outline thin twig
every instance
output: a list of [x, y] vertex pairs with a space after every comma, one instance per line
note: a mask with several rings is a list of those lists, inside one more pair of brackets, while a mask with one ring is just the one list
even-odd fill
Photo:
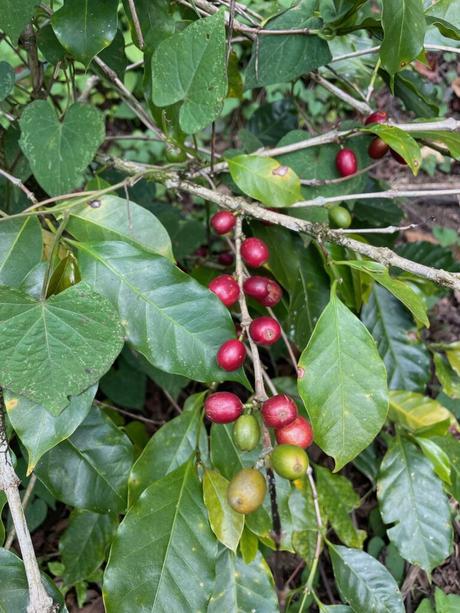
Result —
[[290, 342], [281, 324], [277, 318], [273, 310], [269, 307], [266, 308], [272, 318], [279, 322], [281, 332], [281, 336], [286, 347], [292, 364], [294, 369], [297, 375], [297, 360], [295, 356]]
[[[22, 499], [22, 503], [23, 511], [25, 512], [28, 506], [34, 488], [37, 480], [36, 474], [32, 474], [27, 485], [24, 495]], [[14, 539], [16, 535], [16, 530], [13, 524], [4, 546], [6, 550], [10, 549], [13, 543]]]
[[138, 42], [138, 45], [142, 51], [144, 48], [144, 40], [140, 23], [137, 13], [134, 0], [128, 0], [128, 2], [135, 30]]
[[379, 165], [382, 160], [379, 160], [359, 170], [355, 174], [342, 177], [331, 179], [305, 179], [300, 181], [302, 185], [309, 186], [318, 186], [335, 184], [339, 184], [353, 179], [358, 176], [359, 176], [368, 172]]
[[158, 425], [163, 425], [165, 421], [161, 420], [155, 420], [147, 418], [142, 415], [128, 411], [119, 407], [103, 401], [95, 400], [94, 399], [94, 403], [101, 407], [109, 409], [136, 420], [147, 424]]
[[0, 168], [0, 175], [4, 177], [11, 183], [22, 191], [31, 202], [36, 203], [38, 202], [35, 196], [23, 183], [20, 179], [12, 175], [5, 170]]
[[368, 103], [357, 100], [352, 96], [335, 85], [331, 83], [319, 74], [312, 74], [311, 78], [325, 89], [344, 102], [356, 110], [360, 113], [364, 115], [370, 114], [372, 110]]

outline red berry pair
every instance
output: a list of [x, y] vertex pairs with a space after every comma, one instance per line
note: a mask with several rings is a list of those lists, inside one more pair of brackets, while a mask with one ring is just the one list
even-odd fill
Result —
[[298, 414], [297, 407], [294, 401], [288, 396], [284, 394], [280, 394], [272, 397], [263, 403], [262, 408], [262, 417], [266, 426], [275, 428], [275, 435], [276, 439], [279, 444], [288, 444], [298, 446], [304, 448], [310, 446], [313, 440], [313, 434], [311, 426], [309, 422]]
[[243, 282], [243, 287], [245, 294], [253, 298], [265, 307], [273, 307], [281, 300], [282, 294], [282, 289], [275, 281], [266, 277], [256, 275], [248, 278]]
[[[395, 151], [379, 137], [375, 137], [370, 143], [368, 149], [369, 156], [373, 159], [380, 159], [385, 156], [388, 151], [397, 162], [402, 165], [407, 165], [407, 163], [401, 155]], [[365, 125], [376, 123], [386, 123], [389, 117], [385, 111], [376, 111], [367, 117], [365, 121]]]

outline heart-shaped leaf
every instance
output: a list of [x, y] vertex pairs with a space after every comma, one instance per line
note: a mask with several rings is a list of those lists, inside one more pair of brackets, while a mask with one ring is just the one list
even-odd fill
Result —
[[37, 100], [26, 106], [20, 120], [21, 133], [20, 146], [29, 162], [35, 177], [43, 189], [51, 195], [67, 193], [82, 183], [84, 171], [93, 158], [105, 135], [103, 116], [95, 107], [79, 103], [72, 104], [61, 122], [58, 118], [56, 112], [47, 101]]
[[44, 301], [37, 301], [21, 291], [8, 288], [0, 288], [0, 382], [4, 387], [39, 404], [45, 405], [50, 412], [57, 414], [69, 404], [69, 397], [80, 393], [98, 380], [108, 370], [123, 346], [123, 329], [116, 312], [108, 300], [93, 291], [85, 284], [78, 284]]
[[35, 217], [25, 217], [27, 218], [7, 219], [0, 222], [0, 285], [6, 285], [10, 287], [19, 287], [21, 283], [33, 267], [40, 263], [42, 252], [42, 235], [40, 225]]

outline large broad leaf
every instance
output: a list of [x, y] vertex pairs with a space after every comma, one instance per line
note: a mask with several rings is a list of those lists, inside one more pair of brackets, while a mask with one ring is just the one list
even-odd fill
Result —
[[104, 579], [104, 599], [107, 613], [145, 613], [156, 611], [205, 611], [214, 585], [217, 542], [209, 527], [206, 510], [202, 498], [202, 492], [194, 464], [190, 461], [149, 487], [129, 511], [121, 525], [113, 543]]
[[380, 52], [380, 56], [383, 68], [392, 76], [406, 66], [417, 57], [423, 48], [426, 26], [425, 18], [423, 10], [423, 2], [419, 0], [383, 0], [382, 24], [384, 32], [384, 37]]
[[401, 425], [413, 433], [420, 434], [429, 430], [430, 432], [435, 430], [444, 433], [447, 431], [452, 417], [451, 413], [436, 400], [418, 393], [406, 391], [395, 391], [390, 391], [390, 408], [389, 415], [390, 419]]
[[[0, 611], [7, 613], [21, 613], [27, 610], [29, 602], [29, 591], [27, 579], [24, 567], [22, 560], [13, 553], [0, 547]], [[42, 581], [47, 592], [58, 605], [57, 613], [63, 613], [67, 612], [62, 595], [54, 584], [44, 575], [42, 575]]]
[[93, 291], [86, 284], [78, 284], [44, 301], [37, 301], [20, 291], [7, 288], [0, 288], [0, 337], [2, 341], [0, 348], [0, 385], [39, 404], [45, 405], [50, 412], [57, 414], [69, 403], [69, 397], [80, 393], [98, 380], [110, 367], [123, 346], [123, 330], [116, 312], [108, 300]]
[[160, 43], [152, 57], [152, 98], [155, 105], [163, 107], [182, 101], [179, 116], [180, 126], [185, 133], [192, 134], [204, 128], [220, 115], [227, 90], [226, 61], [226, 40], [224, 11], [219, 11], [215, 15], [198, 20], [181, 32], [173, 35]]
[[366, 537], [366, 532], [359, 530], [354, 526], [350, 516], [351, 512], [360, 506], [360, 498], [354, 490], [352, 484], [344, 476], [332, 474], [327, 468], [316, 466], [315, 471], [317, 479], [317, 484], [320, 508], [327, 510], [328, 519], [334, 530], [341, 541], [349, 547], [361, 548]]
[[460, 502], [460, 441], [449, 434], [448, 436], [436, 436], [432, 437], [433, 442], [442, 449], [442, 450], [448, 457], [450, 465], [450, 481], [451, 483], [449, 489], [455, 499]]
[[[253, 52], [246, 73], [246, 89], [278, 83], [291, 81], [304, 74], [308, 73], [329, 62], [331, 58], [331, 54], [327, 42], [315, 35], [287, 35], [260, 35], [258, 41], [253, 44]], [[319, 27], [321, 23], [319, 19], [313, 15], [316, 5], [315, 0], [301, 0], [298, 4], [269, 21], [264, 27], [265, 29], [283, 30], [307, 28], [314, 29]]]
[[312, 422], [316, 442], [324, 451], [335, 459], [336, 472], [372, 442], [384, 423], [388, 408], [386, 377], [385, 368], [372, 338], [363, 324], [337, 297], [333, 291], [329, 303], [317, 323], [308, 345], [299, 360], [300, 375], [298, 383], [298, 389]]
[[452, 530], [448, 500], [443, 491], [442, 483], [434, 473], [432, 466], [415, 445], [402, 437], [398, 437], [392, 443], [383, 460], [379, 477], [377, 491], [381, 514], [384, 522], [392, 527], [387, 528], [387, 534], [398, 550], [401, 556], [412, 564], [419, 566], [429, 573], [446, 559], [452, 550]]
[[87, 66], [96, 54], [110, 45], [116, 34], [118, 21], [117, 14], [118, 0], [72, 0], [72, 2], [66, 2], [62, 8], [53, 15], [51, 23], [58, 40], [70, 55]]
[[447, 37], [456, 40], [460, 40], [460, 9], [458, 3], [453, 0], [439, 0], [428, 8], [426, 12], [428, 23], [435, 25], [442, 34]]
[[144, 490], [155, 481], [160, 479], [185, 463], [197, 449], [198, 446], [204, 460], [207, 456], [207, 436], [202, 420], [202, 412], [204, 393], [191, 395], [187, 400], [182, 413], [162, 426], [149, 441], [133, 466], [129, 479], [129, 506], [133, 504]]
[[404, 613], [405, 609], [400, 591], [396, 582], [387, 569], [373, 557], [363, 551], [330, 544], [329, 549], [334, 571], [334, 576], [343, 599], [347, 601], [355, 612], [360, 612]]
[[206, 470], [204, 475], [203, 484], [203, 489], [204, 501], [208, 512], [210, 525], [218, 540], [222, 543], [229, 549], [235, 552], [239, 543], [244, 527], [244, 515], [233, 510], [227, 499], [227, 493], [229, 481], [217, 471], [213, 470]]
[[12, 287], [18, 287], [32, 268], [40, 263], [42, 252], [42, 241], [41, 228], [36, 217], [28, 217], [21, 219], [9, 219], [0, 222], [0, 285], [6, 285]]
[[405, 160], [411, 169], [414, 175], [417, 175], [420, 169], [422, 160], [420, 148], [416, 140], [411, 135], [396, 127], [380, 124], [372, 124], [362, 130], [375, 134], [385, 142]]
[[85, 420], [69, 438], [45, 454], [36, 467], [35, 472], [55, 498], [71, 506], [103, 513], [122, 513], [126, 507], [128, 475], [133, 461], [133, 449], [128, 437], [117, 428], [112, 421], [94, 406]]
[[239, 557], [227, 550], [223, 550], [218, 557], [216, 568], [216, 584], [207, 609], [207, 613], [230, 613], [256, 611], [267, 613], [277, 613], [279, 609], [273, 578], [270, 570], [263, 556], [258, 551], [253, 562], [247, 564]]
[[270, 207], [286, 207], [302, 199], [299, 177], [287, 166], [283, 166], [273, 158], [264, 157], [253, 155], [240, 155], [227, 160], [232, 179], [244, 193]]
[[379, 351], [385, 363], [388, 375], [388, 384], [391, 389], [403, 389], [411, 391], [423, 391], [430, 377], [429, 356], [427, 349], [423, 344], [410, 338], [410, 333], [413, 328], [413, 323], [409, 314], [401, 304], [384, 288], [377, 285], [372, 288], [369, 300], [362, 310], [361, 316], [364, 323], [370, 331], [377, 342]]
[[117, 308], [125, 325], [128, 341], [156, 367], [166, 371], [202, 381], [243, 380], [241, 370], [229, 373], [217, 368], [216, 355], [222, 343], [235, 335], [234, 328], [229, 312], [215, 295], [161, 256], [147, 253], [123, 242], [106, 242], [104, 243], [78, 244], [82, 277], [110, 299]]
[[15, 44], [26, 25], [30, 22], [37, 5], [37, 0], [0, 0], [0, 29], [10, 37]]
[[105, 132], [102, 114], [94, 107], [76, 102], [66, 111], [63, 121], [59, 121], [55, 110], [47, 101], [37, 100], [25, 107], [20, 120], [21, 133], [20, 146], [29, 162], [35, 177], [43, 189], [53, 196], [69, 192], [82, 183], [82, 176], [104, 138]]
[[52, 415], [43, 407], [23, 397], [18, 397], [5, 389], [4, 393], [5, 405], [10, 422], [19, 438], [27, 450], [28, 458], [27, 474], [30, 474], [41, 457], [48, 451], [70, 436], [85, 419], [90, 409], [97, 390], [97, 385], [93, 385], [82, 393], [72, 398], [69, 405], [64, 409], [60, 415]]
[[89, 577], [103, 562], [116, 530], [117, 522], [116, 517], [106, 514], [100, 514], [84, 510], [74, 510], [70, 516], [68, 525], [59, 542], [59, 550], [65, 569], [63, 576], [65, 585], [70, 586]]
[[67, 230], [80, 241], [94, 242], [105, 241], [123, 241], [149, 252], [158, 254], [173, 260], [171, 241], [165, 228], [153, 214], [143, 207], [133, 202], [114, 196], [104, 196], [96, 201], [92, 200], [77, 207], [72, 208]]

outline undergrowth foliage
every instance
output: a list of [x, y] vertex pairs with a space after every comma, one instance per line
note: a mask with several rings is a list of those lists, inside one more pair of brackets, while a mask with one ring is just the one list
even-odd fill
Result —
[[438, 156], [438, 178], [460, 158], [459, 121], [450, 115], [442, 92], [425, 77], [434, 61], [447, 63], [459, 53], [460, 19], [456, 0], [302, 0], [298, 1], [119, 0], [0, 0], [0, 594], [0, 609], [9, 613], [79, 610], [95, 600], [108, 613], [329, 611], [367, 613], [460, 611], [460, 597], [435, 576], [451, 561], [460, 495], [458, 423], [460, 391], [460, 340], [435, 338], [429, 331], [433, 307], [460, 291], [459, 266], [450, 247], [459, 239], [438, 231], [439, 244], [403, 242], [405, 203], [415, 196], [428, 200], [460, 194], [455, 185], [424, 188], [419, 179], [430, 169], [427, 151]]

